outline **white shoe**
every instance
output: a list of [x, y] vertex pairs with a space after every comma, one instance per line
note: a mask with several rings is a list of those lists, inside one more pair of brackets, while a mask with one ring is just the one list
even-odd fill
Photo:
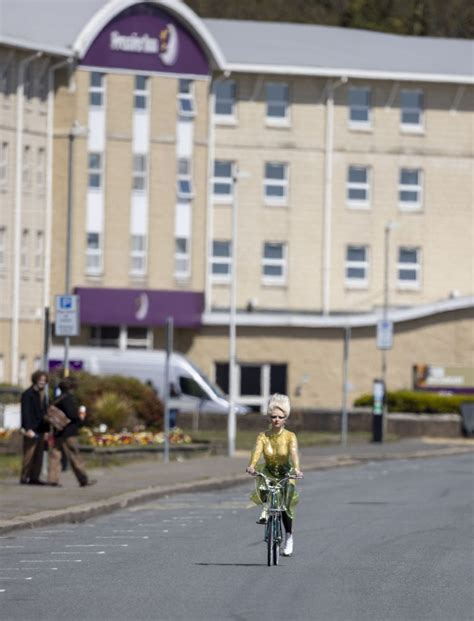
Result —
[[282, 555], [285, 556], [291, 556], [293, 552], [293, 538], [292, 534], [288, 534], [287, 533], [284, 547], [282, 551]]

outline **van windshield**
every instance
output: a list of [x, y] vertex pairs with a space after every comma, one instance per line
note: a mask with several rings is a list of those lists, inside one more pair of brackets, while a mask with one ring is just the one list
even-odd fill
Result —
[[197, 367], [190, 361], [188, 361], [193, 368], [200, 376], [204, 381], [208, 387], [217, 397], [226, 399], [225, 393], [213, 382]]
[[209, 394], [204, 391], [201, 387], [194, 379], [180, 375], [179, 380], [180, 389], [182, 394], [198, 398], [203, 399], [209, 400]]

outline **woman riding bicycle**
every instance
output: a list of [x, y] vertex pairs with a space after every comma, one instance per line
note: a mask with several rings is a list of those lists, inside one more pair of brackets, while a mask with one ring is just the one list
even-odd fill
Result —
[[[270, 397], [267, 408], [267, 414], [271, 424], [268, 430], [259, 434], [246, 472], [252, 475], [261, 472], [275, 481], [285, 478], [290, 471], [298, 477], [302, 476], [300, 469], [297, 440], [295, 434], [285, 429], [285, 424], [290, 414], [290, 402], [288, 396], [276, 393]], [[293, 526], [294, 510], [299, 499], [294, 480], [290, 479], [286, 487], [285, 502], [286, 511], [281, 515], [286, 534], [285, 543], [282, 554], [289, 557], [293, 551]], [[265, 486], [259, 478], [256, 482], [256, 490], [250, 497], [256, 504], [264, 504], [266, 500]], [[268, 517], [268, 510], [265, 504], [260, 517], [257, 523], [265, 524]], [[257, 465], [262, 454], [266, 463]]]

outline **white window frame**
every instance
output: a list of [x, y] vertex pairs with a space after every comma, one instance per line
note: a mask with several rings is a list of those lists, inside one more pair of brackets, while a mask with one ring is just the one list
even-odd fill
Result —
[[0, 144], [0, 190], [5, 191], [8, 189], [8, 181], [9, 147], [9, 143], [6, 141], [2, 141]]
[[31, 145], [24, 145], [23, 149], [22, 172], [22, 186], [24, 191], [29, 191], [31, 188]]
[[7, 261], [6, 240], [7, 230], [5, 226], [0, 226], [0, 273], [5, 273], [7, 265]]
[[[415, 168], [401, 167], [399, 170], [398, 199], [398, 206], [401, 211], [419, 211], [422, 209], [423, 201], [423, 170], [420, 168]], [[403, 184], [401, 180], [402, 175], [402, 171], [417, 172], [418, 176], [418, 183], [413, 185]], [[418, 201], [401, 201], [401, 191], [417, 192], [418, 196]]]
[[[347, 168], [346, 185], [346, 203], [349, 208], [362, 209], [369, 209], [371, 204], [371, 169], [369, 166], [365, 165], [350, 164]], [[351, 169], [365, 170], [366, 174], [366, 182], [360, 182], [350, 181], [350, 175]], [[366, 200], [358, 199], [351, 199], [349, 196], [351, 188], [353, 190], [365, 190], [366, 194]]]
[[[285, 285], [287, 280], [287, 244], [283, 242], [264, 241], [262, 251], [262, 267], [261, 271], [262, 281], [263, 285], [280, 286]], [[282, 250], [282, 258], [271, 258], [265, 257], [265, 251], [267, 246], [281, 246]], [[269, 275], [264, 273], [265, 267], [269, 267], [272, 266], [281, 266], [281, 275]]]
[[[420, 89], [402, 89], [400, 92], [400, 130], [404, 133], [424, 133], [424, 102], [423, 91]], [[402, 104], [402, 98], [404, 93], [417, 94], [421, 99], [421, 105], [418, 107], [406, 106], [405, 108]], [[419, 115], [419, 119], [418, 123], [403, 122], [403, 112], [416, 113]]]
[[44, 260], [45, 240], [44, 231], [40, 230], [36, 230], [35, 243], [34, 268], [37, 277], [43, 277]]
[[[105, 73], [98, 71], [91, 71], [89, 79], [89, 106], [93, 108], [100, 109], [104, 108], [105, 102]], [[92, 81], [93, 75], [101, 75], [101, 83], [99, 86], [95, 85], [92, 85]], [[92, 100], [95, 94], [100, 95], [100, 103], [93, 103]]]
[[192, 173], [192, 161], [188, 158], [179, 158], [177, 162], [177, 198], [185, 201], [190, 200], [194, 197], [194, 191]]
[[[373, 112], [372, 109], [372, 90], [370, 87], [362, 86], [351, 86], [347, 88], [348, 121], [349, 129], [356, 130], [368, 130], [372, 129]], [[351, 91], [363, 91], [368, 93], [368, 103], [365, 105], [351, 105], [350, 98]], [[367, 110], [367, 120], [355, 120], [351, 118], [352, 114], [352, 110]]]
[[[284, 206], [288, 205], [289, 185], [289, 165], [285, 162], [275, 162], [271, 161], [269, 162], [265, 162], [264, 167], [264, 181], [263, 186], [264, 204], [268, 206]], [[283, 172], [284, 174], [283, 179], [274, 179], [267, 177], [267, 166], [279, 166], [283, 167]], [[267, 188], [271, 187], [283, 188], [283, 196], [267, 196]]]
[[[269, 82], [265, 84], [266, 117], [266, 125], [280, 127], [289, 127], [291, 122], [290, 113], [290, 91], [288, 83], [284, 82]], [[280, 100], [274, 100], [270, 101], [268, 92], [270, 87], [275, 87], [277, 86], [286, 88], [286, 99], [284, 98]], [[271, 105], [284, 107], [284, 114], [279, 116], [272, 116], [268, 114]]]
[[[175, 238], [174, 272], [174, 277], [178, 280], [184, 280], [189, 279], [190, 275], [190, 237], [180, 236]], [[184, 241], [184, 250], [178, 249], [178, 243]]]
[[[225, 284], [230, 283], [232, 275], [232, 244], [231, 240], [226, 240], [214, 239], [212, 245], [211, 268], [211, 272], [210, 276], [213, 283], [218, 283]], [[228, 256], [214, 254], [215, 250], [215, 243], [227, 244], [229, 253]], [[215, 265], [224, 265], [228, 266], [228, 273], [225, 274], [221, 273], [214, 273], [213, 269]]]
[[[367, 289], [369, 284], [369, 247], [364, 244], [348, 244], [346, 247], [344, 276], [345, 286], [350, 289]], [[348, 257], [350, 249], [363, 249], [365, 257], [364, 260], [350, 260]], [[348, 270], [352, 268], [363, 269], [365, 274], [363, 278], [356, 278], [348, 276]]]
[[[139, 74], [134, 77], [133, 103], [133, 108], [135, 113], [147, 113], [149, 106], [149, 77]], [[145, 87], [140, 89], [137, 85], [137, 78], [145, 79]], [[137, 98], [143, 98], [144, 103], [143, 107], [137, 105]]]
[[[131, 234], [130, 239], [130, 268], [129, 273], [133, 276], [137, 276], [141, 277], [145, 275], [147, 270], [147, 236], [143, 234]], [[142, 242], [139, 244], [134, 242]]]
[[[103, 154], [99, 152], [88, 151], [88, 191], [98, 192], [102, 190], [103, 184]], [[91, 156], [98, 156], [98, 166], [91, 166]], [[91, 179], [92, 175], [97, 176], [99, 182], [98, 186], [91, 185]]]
[[[236, 80], [226, 80], [224, 81], [218, 81], [214, 82], [214, 102], [213, 117], [215, 123], [220, 124], [235, 125], [237, 121], [236, 112], [236, 103], [237, 99], [236, 92]], [[216, 87], [224, 83], [228, 84], [233, 87], [233, 97], [223, 98], [218, 102]], [[221, 103], [230, 105], [231, 111], [227, 114], [217, 113], [216, 110], [218, 103]]]
[[[196, 107], [194, 93], [194, 80], [182, 78], [178, 80], [178, 91], [177, 95], [178, 115], [184, 118], [191, 118], [196, 116]], [[189, 110], [185, 110], [185, 102], [189, 102], [190, 106]]]
[[[397, 262], [397, 288], [403, 290], [421, 290], [421, 277], [422, 273], [421, 260], [421, 247], [403, 246], [398, 247]], [[402, 250], [409, 251], [416, 251], [416, 263], [406, 263], [400, 261], [400, 255]], [[405, 280], [400, 278], [400, 270], [416, 270], [416, 280]]]
[[39, 147], [37, 151], [36, 172], [36, 185], [38, 193], [44, 193], [45, 189], [46, 157], [46, 152], [44, 147]]
[[[103, 234], [95, 231], [90, 231], [86, 233], [86, 247], [85, 270], [86, 275], [95, 276], [102, 274], [103, 267], [102, 262], [103, 261], [102, 248]], [[93, 248], [89, 246], [89, 236], [97, 234], [98, 244], [97, 248]]]
[[[212, 180], [212, 199], [214, 203], [226, 204], [230, 204], [233, 202], [234, 192], [234, 162], [230, 160], [225, 160], [215, 159], [213, 167], [214, 174]], [[230, 177], [215, 177], [215, 167], [218, 162], [221, 163], [230, 164]], [[215, 184], [229, 184], [230, 192], [226, 194], [214, 194], [214, 188]]]
[[147, 186], [148, 158], [146, 153], [134, 153], [132, 160], [132, 193], [137, 194], [143, 194], [147, 192]]

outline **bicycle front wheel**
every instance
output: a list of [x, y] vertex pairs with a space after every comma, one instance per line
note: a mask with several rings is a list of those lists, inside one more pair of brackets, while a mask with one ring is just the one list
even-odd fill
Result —
[[267, 565], [270, 566], [272, 565], [272, 558], [274, 542], [274, 519], [272, 515], [268, 519], [267, 526], [268, 530], [267, 531]]
[[281, 527], [279, 518], [274, 518], [273, 523], [273, 528], [274, 532], [273, 537], [273, 547], [272, 551], [273, 561], [273, 565], [278, 565], [279, 561], [280, 546], [281, 540]]

